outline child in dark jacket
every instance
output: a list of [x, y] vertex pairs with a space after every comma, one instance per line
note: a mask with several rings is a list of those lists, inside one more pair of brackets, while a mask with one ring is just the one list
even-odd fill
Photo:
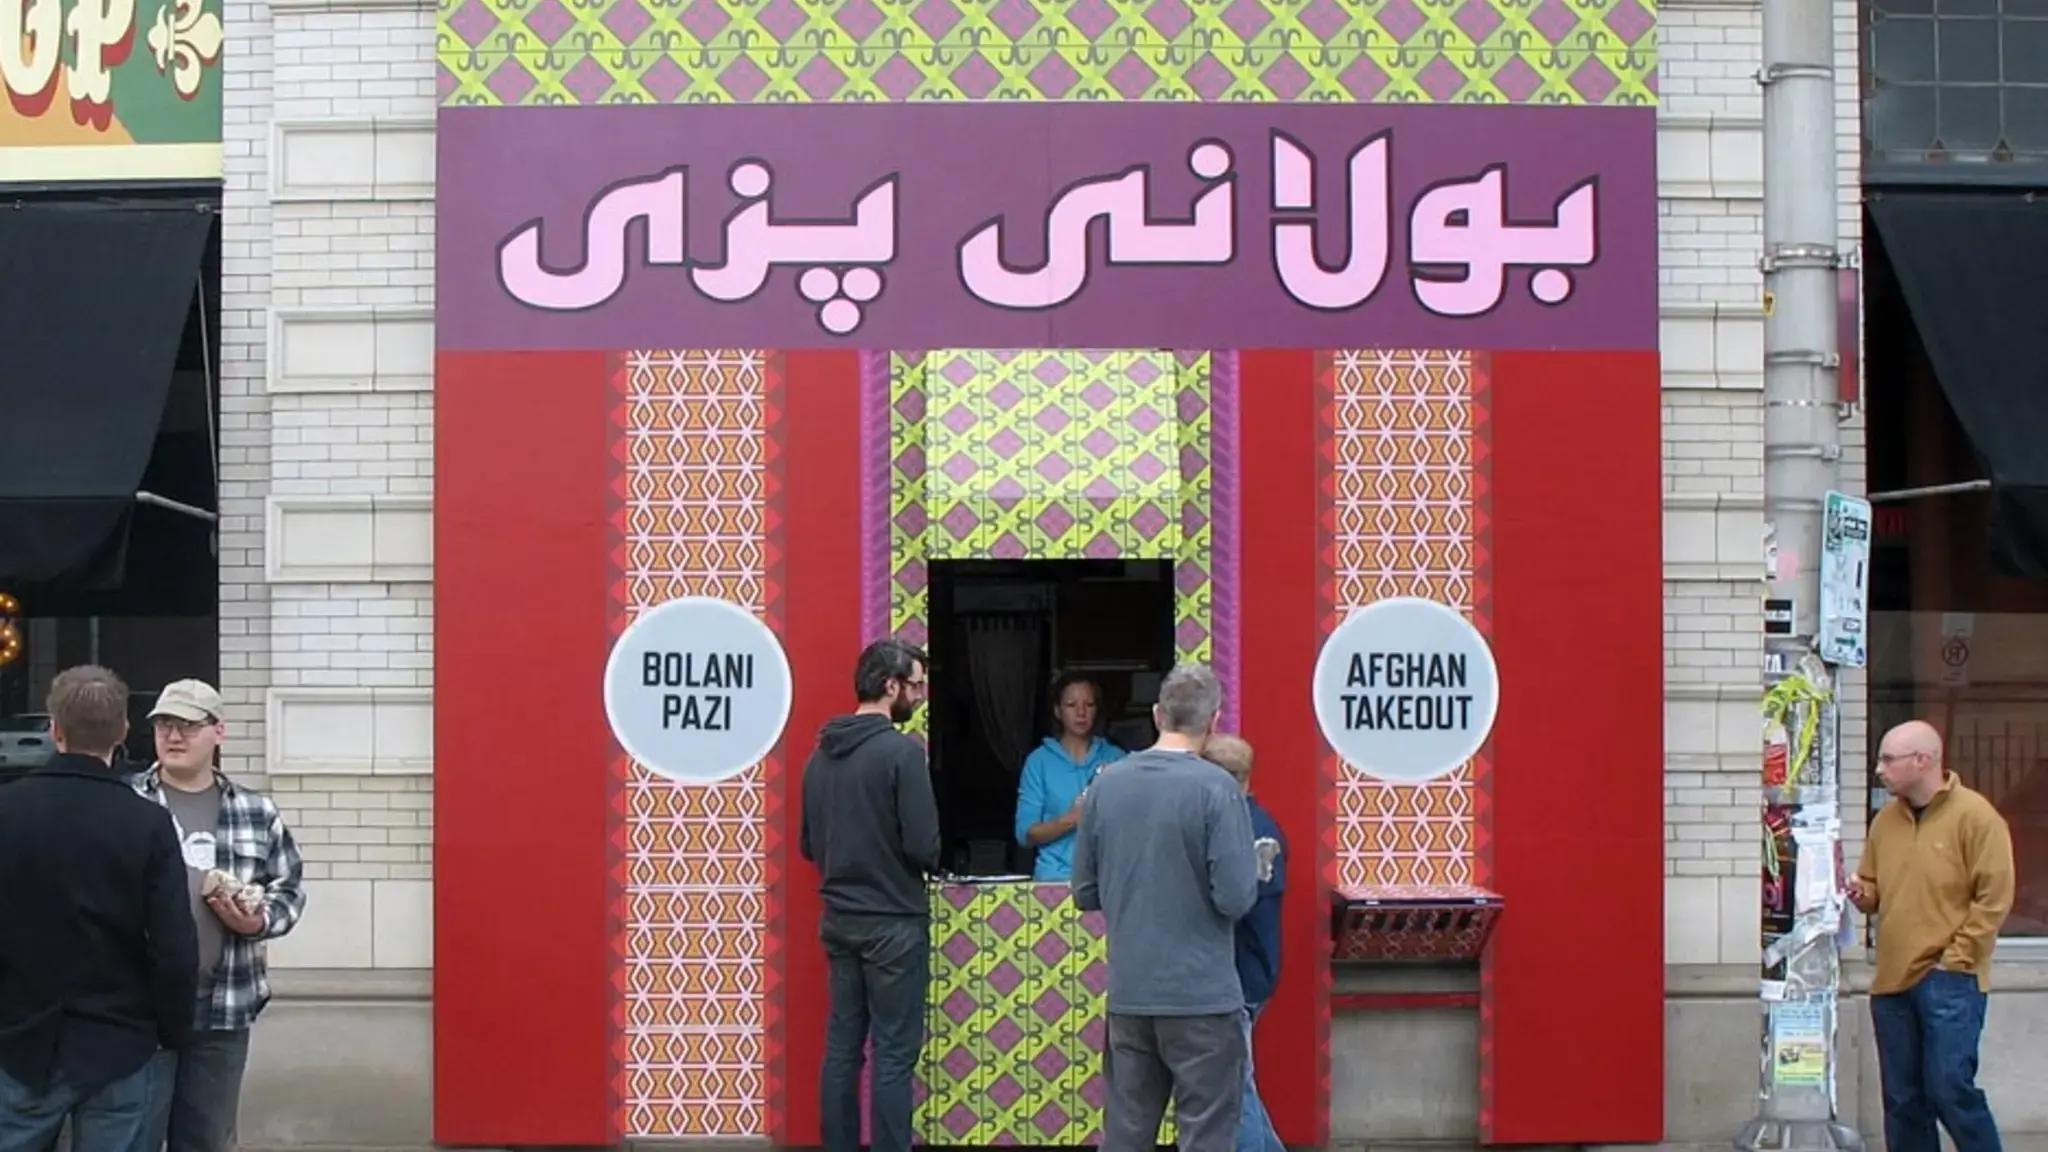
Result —
[[1259, 852], [1260, 874], [1257, 903], [1236, 925], [1236, 964], [1246, 1004], [1245, 1029], [1247, 1052], [1243, 1110], [1235, 1152], [1285, 1152], [1257, 1091], [1250, 1049], [1253, 1028], [1261, 1011], [1276, 990], [1281, 961], [1281, 905], [1285, 890], [1286, 840], [1276, 821], [1250, 793], [1254, 750], [1242, 738], [1223, 734], [1209, 740], [1203, 755], [1231, 774], [1244, 789]]

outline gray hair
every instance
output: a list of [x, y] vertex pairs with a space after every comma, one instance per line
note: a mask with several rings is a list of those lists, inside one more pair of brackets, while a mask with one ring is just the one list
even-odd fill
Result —
[[1159, 691], [1158, 703], [1160, 726], [1165, 731], [1184, 736], [1199, 736], [1205, 733], [1222, 708], [1223, 694], [1219, 679], [1206, 664], [1190, 662], [1176, 666], [1165, 678]]

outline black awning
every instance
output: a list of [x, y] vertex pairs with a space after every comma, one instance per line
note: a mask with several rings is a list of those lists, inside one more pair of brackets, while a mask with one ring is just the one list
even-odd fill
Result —
[[0, 586], [57, 585], [80, 589], [112, 588], [121, 582], [135, 493], [150, 460], [214, 216], [193, 207], [135, 207], [95, 204], [0, 205]]
[[1950, 405], [1992, 481], [1992, 557], [2010, 575], [2048, 578], [2048, 202], [2014, 193], [1886, 192], [1868, 204], [1922, 343]]

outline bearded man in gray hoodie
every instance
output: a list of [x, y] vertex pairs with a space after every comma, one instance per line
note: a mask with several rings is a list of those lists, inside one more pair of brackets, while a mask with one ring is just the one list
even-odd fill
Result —
[[924, 746], [898, 729], [926, 699], [928, 660], [924, 651], [896, 640], [881, 640], [862, 651], [854, 676], [858, 705], [853, 713], [827, 721], [802, 777], [801, 854], [818, 867], [823, 911], [819, 934], [828, 959], [830, 1011], [820, 1089], [822, 1138], [826, 1152], [856, 1152], [861, 1144], [859, 1098], [865, 1046], [873, 1042], [870, 1118], [872, 1152], [909, 1152], [912, 1140], [912, 1078], [922, 1045], [929, 978], [930, 918], [925, 878], [939, 866], [941, 843], [938, 813]]

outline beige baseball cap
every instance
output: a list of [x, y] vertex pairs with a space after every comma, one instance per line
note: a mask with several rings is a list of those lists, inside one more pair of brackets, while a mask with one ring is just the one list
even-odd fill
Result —
[[222, 699], [215, 688], [200, 680], [189, 679], [173, 682], [164, 688], [149, 715], [153, 719], [160, 716], [168, 716], [192, 722], [218, 721], [222, 714]]

